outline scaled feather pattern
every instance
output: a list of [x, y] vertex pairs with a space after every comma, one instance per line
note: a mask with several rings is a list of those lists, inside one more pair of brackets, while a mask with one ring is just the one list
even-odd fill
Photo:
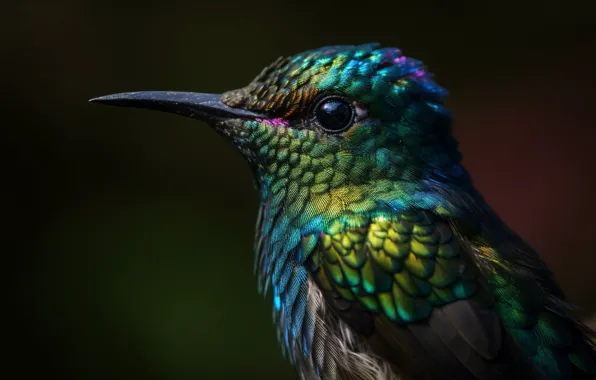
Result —
[[253, 173], [260, 200], [255, 239], [255, 268], [260, 293], [273, 292], [273, 315], [282, 349], [304, 380], [427, 380], [436, 379], [479, 380], [521, 379], [536, 380], [596, 379], [594, 331], [573, 317], [571, 308], [546, 265], [529, 245], [501, 221], [473, 185], [451, 132], [452, 116], [442, 101], [447, 92], [436, 84], [423, 62], [403, 55], [399, 49], [367, 44], [330, 46], [277, 59], [246, 86], [220, 95], [170, 92], [130, 93], [99, 98], [106, 103], [157, 109], [207, 121], [245, 157]]

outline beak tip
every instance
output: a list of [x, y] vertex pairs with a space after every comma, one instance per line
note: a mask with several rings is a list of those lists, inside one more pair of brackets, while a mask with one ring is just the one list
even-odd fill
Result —
[[130, 95], [129, 93], [125, 93], [123, 94], [115, 94], [97, 97], [95, 98], [90, 99], [87, 101], [91, 103], [108, 104], [114, 104], [118, 102], [118, 101], [127, 100], [127, 99]]

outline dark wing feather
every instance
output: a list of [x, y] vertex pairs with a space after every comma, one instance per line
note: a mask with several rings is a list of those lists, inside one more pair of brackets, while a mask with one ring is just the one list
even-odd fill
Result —
[[[476, 350], [484, 359], [491, 360], [497, 356], [502, 345], [502, 337], [503, 333], [498, 315], [491, 310], [486, 309], [472, 301], [457, 301], [438, 309], [441, 316], [441, 320], [448, 320], [468, 346]], [[431, 327], [433, 321], [431, 317]]]

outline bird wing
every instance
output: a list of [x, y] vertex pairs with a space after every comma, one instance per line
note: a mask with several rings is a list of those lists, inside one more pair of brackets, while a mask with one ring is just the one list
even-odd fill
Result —
[[493, 379], [514, 378], [537, 379], [543, 378], [524, 354], [502, 323], [496, 300], [478, 267], [448, 222], [427, 211], [416, 210], [371, 218], [365, 225], [354, 226], [349, 223], [336, 222], [318, 237], [318, 244], [306, 263], [311, 276], [318, 285], [335, 314], [355, 331], [367, 337], [375, 352], [415, 379]]
[[[472, 258], [491, 292], [495, 301], [495, 306], [504, 328], [534, 365], [549, 379], [596, 379], [596, 356], [595, 345], [591, 340], [596, 334], [572, 315], [573, 306], [569, 304], [549, 269], [532, 248], [509, 228], [488, 207], [476, 207], [477, 218], [452, 218], [450, 224], [464, 252]], [[475, 219], [481, 219], [484, 223], [471, 223]], [[480, 205], [484, 203], [477, 200], [469, 203]]]

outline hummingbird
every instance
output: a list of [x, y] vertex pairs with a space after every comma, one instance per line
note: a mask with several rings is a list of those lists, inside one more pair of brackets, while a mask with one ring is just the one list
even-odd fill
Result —
[[452, 115], [443, 102], [446, 93], [421, 61], [403, 55], [399, 49], [373, 44], [328, 46], [277, 59], [245, 87], [218, 94], [154, 91], [122, 93], [95, 98], [90, 102], [163, 111], [204, 121], [232, 144], [248, 162], [260, 199], [254, 246], [259, 293], [272, 292], [273, 317], [282, 351], [303, 380], [395, 380], [596, 379], [595, 333], [572, 315], [573, 307], [536, 251], [498, 217], [474, 186], [451, 131]]

